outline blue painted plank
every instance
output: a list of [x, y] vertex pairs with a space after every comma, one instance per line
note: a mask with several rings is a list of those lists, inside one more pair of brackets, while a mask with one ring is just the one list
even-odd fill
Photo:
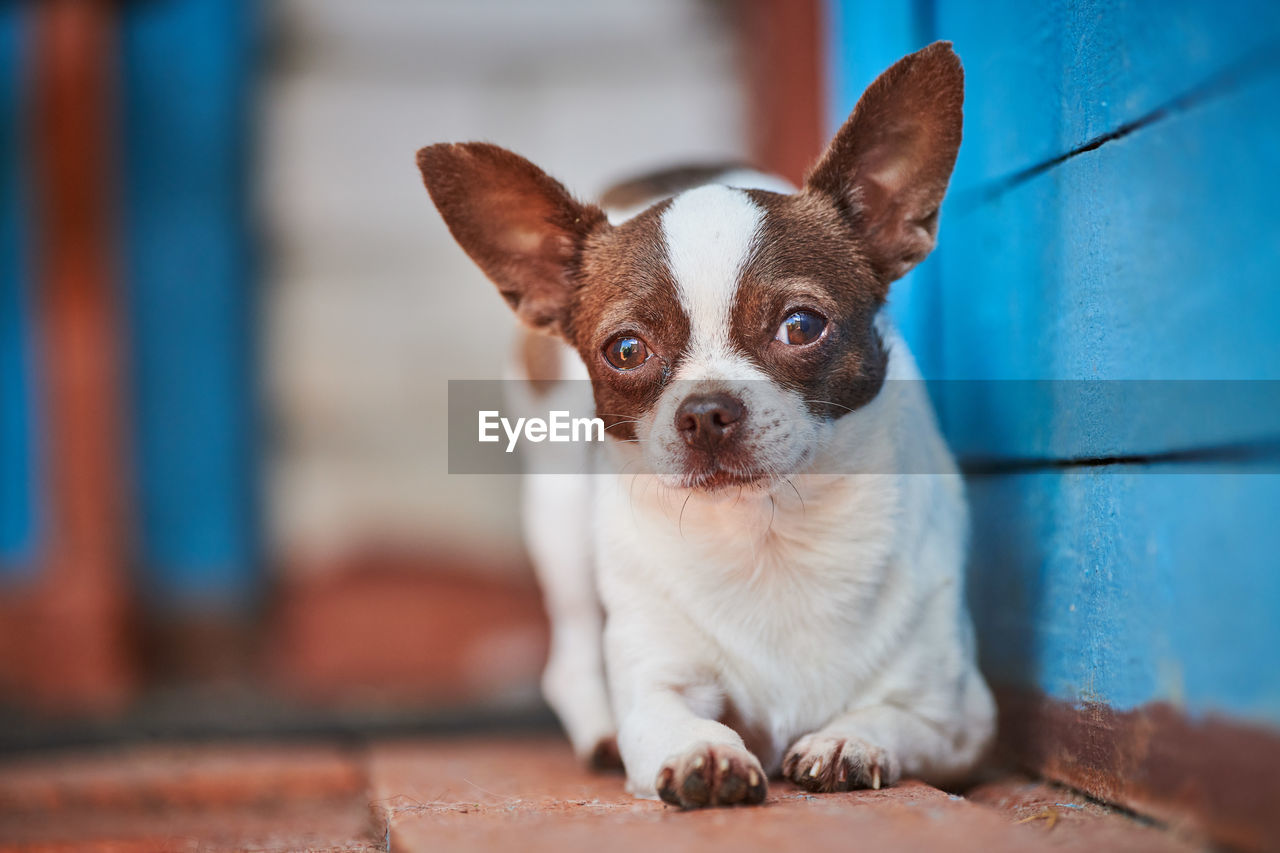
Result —
[[[1023, 399], [1024, 390], [993, 386], [972, 394], [950, 393], [941, 408], [947, 434], [960, 451], [985, 455], [1077, 456], [1152, 452], [1280, 436], [1280, 301], [1280, 241], [1275, 240], [1274, 198], [1280, 167], [1280, 115], [1269, 106], [1280, 101], [1279, 73], [1065, 162], [979, 208], [946, 211], [937, 263], [945, 285], [939, 298], [943, 317], [932, 375], [966, 379], [1199, 380], [1199, 386], [1145, 385], [1143, 394], [1125, 399], [1115, 389], [1093, 388], [1103, 404], [1094, 414], [1071, 409], [1086, 397], [1080, 383], [1044, 387], [1044, 400]], [[1267, 383], [1213, 384], [1216, 380], [1272, 380]]]
[[934, 35], [952, 40], [965, 63], [967, 92], [966, 129], [984, 134], [983, 144], [963, 150], [956, 174], [956, 187], [962, 191], [1066, 152], [1157, 109], [1249, 58], [1269, 55], [1273, 63], [1280, 48], [1280, 5], [1264, 0], [1246, 0], [1225, 4], [1175, 0], [1154, 6], [1138, 0], [1055, 0], [1034, 4], [1000, 0], [983, 4], [980, 10], [963, 0], [937, 0], [933, 13]]
[[[1064, 255], [1058, 227], [1074, 226], [1082, 238], [1109, 209], [1097, 200], [1098, 190], [1110, 190], [1125, 214], [1143, 199], [1135, 180], [1102, 175], [1097, 186], [1078, 186], [1080, 210], [1068, 207], [1052, 173], [1038, 195], [977, 212], [992, 228], [973, 234], [955, 224], [972, 205], [974, 193], [994, 180], [1059, 154], [1145, 114], [1280, 40], [1280, 5], [1253, 0], [1221, 9], [1212, 4], [1185, 2], [1163, 4], [1157, 16], [1146, 3], [1105, 2], [1025, 4], [1002, 0], [981, 8], [952, 0], [906, 4], [870, 4], [831, 0], [832, 119], [843, 116], [863, 85], [898, 56], [935, 38], [952, 38], [966, 65], [966, 135], [943, 216], [939, 255], [893, 289], [890, 306], [928, 376], [1061, 378], [1076, 375], [1027, 357], [1065, 326], [1057, 320], [1061, 305], [1045, 300], [1041, 280], [1073, 272], [1079, 256]], [[1182, 207], [1209, 183], [1200, 166], [1220, 167], [1235, 187], [1252, 182], [1251, 202], [1268, 187], [1251, 177], [1273, 164], [1274, 110], [1262, 109], [1247, 126], [1250, 136], [1234, 140], [1235, 124], [1220, 127], [1227, 139], [1189, 139], [1154, 162], [1137, 161], [1163, 192], [1160, 201], [1175, 195]], [[974, 314], [977, 328], [995, 331], [1007, 349], [976, 347], [963, 333]], [[1208, 291], [1202, 286], [1177, 303], [1186, 312]], [[950, 247], [961, 247], [949, 270], [937, 268]], [[1158, 288], [1147, 292], [1145, 302], [1166, 305], [1166, 294]], [[1271, 322], [1265, 312], [1253, 312], [1256, 324]], [[1229, 197], [1221, 190], [1206, 197]], [[1259, 265], [1273, 262], [1267, 252]], [[1197, 216], [1208, 219], [1204, 205]]]
[[25, 151], [23, 116], [25, 111], [24, 35], [27, 23], [23, 6], [15, 4], [0, 7], [0, 581], [28, 577], [34, 568], [37, 548], [39, 491], [36, 481], [35, 403], [32, 384], [34, 365], [34, 339], [30, 309], [27, 247], [31, 244], [27, 227], [28, 191], [23, 163]]
[[129, 313], [132, 341], [135, 439], [146, 593], [163, 606], [238, 606], [251, 601], [258, 591], [259, 565], [255, 376], [254, 270], [251, 247], [248, 157], [253, 55], [253, 5], [245, 0], [179, 0], [125, 5], [122, 32], [127, 183], [125, 187]]
[[[955, 199], [945, 208], [941, 257], [948, 286], [945, 309], [961, 332], [946, 348], [945, 375], [1056, 378], [1280, 378], [1280, 342], [1269, 332], [1279, 309], [1274, 273], [1280, 250], [1273, 236], [1271, 211], [1280, 152], [1273, 143], [1280, 123], [1273, 106], [1280, 92], [1280, 67], [1266, 77], [1066, 162], [988, 204], [970, 208]], [[970, 129], [963, 151], [981, 150], [988, 136]], [[984, 347], [972, 346], [981, 333]]]
[[1275, 197], [1280, 188], [1280, 111], [1280, 65], [1269, 76], [1064, 164], [1061, 170], [1068, 207], [1062, 222], [1063, 261], [1075, 286], [1058, 292], [1055, 307], [1062, 328], [1075, 328], [1077, 337], [1061, 350], [1055, 371], [1072, 376], [1119, 376], [1195, 379], [1280, 378], [1280, 336], [1275, 334], [1280, 315], [1280, 241], [1275, 240]]
[[1280, 505], [1280, 475], [1190, 474], [1185, 465], [1099, 469], [974, 479], [969, 485], [974, 517], [974, 544], [968, 581], [985, 669], [999, 683], [1032, 686], [1065, 701], [1103, 701], [1121, 710], [1165, 700], [1194, 714], [1224, 713], [1265, 723], [1280, 724], [1280, 673], [1271, 663], [1280, 644], [1280, 622], [1274, 618], [1280, 590], [1275, 554], [1280, 553], [1280, 530], [1274, 523], [1275, 508]]

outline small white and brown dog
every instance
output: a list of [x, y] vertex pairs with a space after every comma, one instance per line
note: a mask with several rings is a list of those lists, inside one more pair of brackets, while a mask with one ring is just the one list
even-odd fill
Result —
[[554, 629], [544, 689], [580, 756], [600, 763], [617, 746], [633, 793], [687, 807], [761, 802], [773, 773], [818, 792], [890, 785], [902, 775], [950, 781], [972, 769], [994, 735], [994, 705], [977, 665], [963, 582], [968, 520], [962, 482], [939, 431], [912, 356], [883, 313], [889, 285], [929, 254], [962, 132], [963, 71], [949, 43], [938, 42], [899, 61], [870, 86], [797, 192], [777, 178], [743, 171], [672, 170], [611, 194], [630, 215], [579, 202], [536, 166], [507, 150], [485, 143], [435, 144], [417, 153], [426, 188], [456, 239], [527, 325], [562, 339], [561, 375], [589, 378], [597, 414], [608, 426], [607, 476], [539, 475], [528, 480], [525, 526]]

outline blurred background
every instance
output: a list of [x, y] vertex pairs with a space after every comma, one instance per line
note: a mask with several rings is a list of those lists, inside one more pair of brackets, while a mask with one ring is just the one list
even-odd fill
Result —
[[225, 724], [339, 708], [373, 716], [409, 709], [534, 706], [546, 629], [517, 530], [518, 483], [507, 477], [450, 477], [446, 472], [446, 380], [501, 377], [515, 325], [494, 290], [452, 241], [424, 191], [413, 158], [419, 146], [442, 140], [490, 139], [527, 155], [586, 198], [639, 170], [686, 162], [756, 159], [797, 179], [821, 144], [825, 124], [817, 3], [757, 2], [397, 2], [170, 0], [116, 3], [67, 1], [6, 5], [0, 12], [3, 195], [0, 489], [0, 701], [19, 715], [10, 739], [32, 731], [22, 712], [58, 712], [73, 737], [85, 715], [184, 727], [192, 716]]
[[[517, 479], [446, 474], [446, 380], [500, 377], [514, 327], [504, 303], [451, 240], [421, 185], [412, 155], [427, 142], [485, 139], [521, 152], [585, 198], [638, 171], [678, 163], [743, 159], [798, 181], [870, 79], [902, 55], [940, 37], [953, 40], [967, 72], [966, 132], [935, 256], [895, 287], [890, 306], [931, 380], [1244, 381], [1273, 396], [1280, 376], [1280, 254], [1274, 198], [1280, 167], [1280, 7], [1273, 3], [1015, 2], [804, 0], [429, 0], [133, 0], [45, 0], [0, 6], [0, 750], [225, 733], [404, 730], [488, 719], [502, 725], [549, 724], [536, 690], [547, 630], [517, 530]], [[1252, 843], [1276, 826], [1264, 803], [1279, 801], [1280, 481], [1273, 463], [1229, 474], [1200, 466], [1217, 448], [1275, 442], [1275, 433], [1191, 432], [1179, 446], [1149, 446], [1135, 431], [1076, 434], [1066, 455], [1052, 408], [1007, 411], [1008, 397], [972, 392], [940, 398], [942, 425], [969, 471], [976, 527], [971, 590], [984, 666], [1000, 692], [1005, 751], [1031, 769], [1147, 813], [1193, 815], [1219, 837]]]

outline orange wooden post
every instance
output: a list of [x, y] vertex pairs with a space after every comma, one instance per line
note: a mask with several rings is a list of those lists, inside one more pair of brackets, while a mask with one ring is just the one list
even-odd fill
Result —
[[748, 0], [740, 6], [740, 43], [745, 67], [748, 101], [747, 108], [750, 151], [754, 164], [798, 183], [822, 151], [827, 139], [824, 108], [825, 79], [821, 0]]
[[126, 627], [124, 447], [120, 358], [119, 297], [114, 279], [114, 220], [111, 201], [117, 161], [113, 154], [114, 103], [114, 13], [112, 3], [84, 0], [48, 0], [31, 8], [32, 153], [35, 235], [35, 314], [42, 431], [40, 450], [46, 503], [39, 545], [39, 572], [30, 587], [0, 603], [1, 678], [20, 703], [69, 711], [100, 710], [119, 706], [128, 696], [134, 677]]

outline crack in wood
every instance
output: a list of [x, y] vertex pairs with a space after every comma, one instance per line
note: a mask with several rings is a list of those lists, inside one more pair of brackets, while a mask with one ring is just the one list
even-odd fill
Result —
[[1108, 143], [1125, 137], [1165, 119], [1237, 90], [1254, 80], [1280, 70], [1280, 42], [1272, 42], [1262, 47], [1179, 95], [1140, 116], [1063, 153], [958, 194], [956, 206], [960, 212], [967, 213], [998, 199], [1020, 185], [1078, 156], [1098, 149]]
[[963, 456], [958, 460], [962, 472], [969, 476], [980, 477], [1065, 469], [1103, 467], [1118, 465], [1146, 465], [1177, 463], [1182, 464], [1231, 466], [1232, 472], [1239, 472], [1241, 466], [1252, 465], [1256, 473], [1275, 473], [1280, 469], [1276, 463], [1280, 461], [1280, 436], [1254, 441], [1145, 453], [1102, 455], [1063, 458], [1047, 457], [1009, 457]]

